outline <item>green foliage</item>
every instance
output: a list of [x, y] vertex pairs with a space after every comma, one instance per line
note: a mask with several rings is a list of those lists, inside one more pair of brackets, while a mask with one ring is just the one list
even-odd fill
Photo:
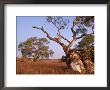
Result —
[[94, 16], [76, 16], [74, 20], [73, 21], [73, 27], [75, 27], [77, 29], [75, 30], [77, 35], [79, 34], [83, 34], [87, 33], [87, 31], [91, 30], [86, 28], [89, 28], [87, 27], [92, 28], [93, 32], [94, 30], [93, 31], [94, 27]]
[[81, 28], [83, 29], [79, 28], [77, 29], [76, 30], [77, 35], [79, 33], [81, 33], [82, 34], [87, 32], [87, 29], [85, 28]]
[[20, 43], [18, 46], [18, 48], [21, 52], [23, 57], [30, 57], [36, 59], [34, 60], [41, 59], [49, 58], [49, 56], [51, 56], [55, 53], [51, 50], [49, 50], [49, 46], [46, 45], [49, 44], [48, 40], [46, 38], [42, 38], [32, 37], [30, 38], [29, 38], [25, 41]]
[[81, 23], [83, 25], [87, 26], [88, 27], [94, 25], [94, 16], [76, 16], [76, 17], [73, 22], [74, 25]]
[[60, 30], [60, 29], [64, 29], [67, 28], [67, 24], [69, 23], [69, 20], [62, 18], [64, 17], [58, 16], [47, 16], [47, 18], [46, 18], [48, 23], [52, 23], [56, 28]]
[[94, 35], [90, 35], [92, 34], [88, 35], [82, 38], [82, 39], [79, 43], [78, 47], [82, 48], [86, 48], [90, 46], [90, 45], [94, 43]]
[[[81, 40], [76, 47], [75, 45], [75, 48], [79, 49], [80, 54], [79, 52], [79, 54], [82, 59], [83, 60], [84, 60], [88, 59], [93, 61], [94, 63], [94, 17], [92, 16], [78, 16], [74, 19], [73, 24], [75, 26], [77, 26], [76, 32], [78, 36], [78, 34], [83, 34], [81, 35], [85, 34], [85, 36], [83, 36]], [[89, 32], [89, 30], [91, 30], [92, 28], [92, 33], [88, 34], [86, 33]], [[88, 28], [90, 29], [87, 29]]]
[[94, 35], [90, 35], [92, 34], [88, 35], [82, 38], [83, 39], [79, 42], [77, 47], [75, 48], [81, 49], [80, 54], [81, 57], [83, 61], [87, 59], [88, 59], [94, 62]]

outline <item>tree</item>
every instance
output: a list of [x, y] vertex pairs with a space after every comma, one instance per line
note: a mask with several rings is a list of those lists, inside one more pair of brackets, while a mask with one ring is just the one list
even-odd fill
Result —
[[[61, 31], [65, 30], [67, 27], [68, 22], [69, 24], [69, 20], [67, 19], [62, 18], [64, 17], [59, 16], [53, 17], [55, 16], [51, 17], [53, 16], [47, 16], [47, 18], [46, 18], [48, 22], [49, 23], [53, 24], [55, 27], [57, 32], [56, 37], [52, 37], [45, 29], [43, 25], [42, 27], [34, 26], [32, 27], [35, 28], [38, 30], [40, 30], [47, 35], [47, 38], [51, 40], [56, 42], [62, 46], [65, 53], [66, 54], [67, 62], [68, 67], [71, 67], [71, 62], [75, 61], [77, 55], [78, 58], [78, 54], [73, 50], [75, 49], [71, 48], [78, 40], [89, 35], [94, 35], [94, 16], [78, 16], [74, 17], [73, 24], [70, 29], [70, 30], [72, 34], [72, 38], [73, 39], [69, 40], [65, 37], [62, 34], [61, 36]], [[75, 62], [73, 63], [80, 62], [81, 65], [79, 65], [83, 67], [81, 68], [84, 69], [84, 66], [81, 60], [78, 61], [78, 60]], [[68, 43], [63, 43], [63, 40], [67, 42]], [[81, 70], [83, 71], [85, 70]], [[82, 73], [84, 72], [80, 72]]]
[[94, 35], [88, 35], [84, 37], [83, 37], [81, 41], [78, 43], [77, 48], [82, 49], [83, 49], [84, 53], [83, 51], [84, 56], [81, 57], [88, 58], [92, 61], [94, 62]]
[[25, 41], [20, 43], [18, 46], [18, 48], [21, 52], [23, 57], [32, 58], [35, 60], [42, 59], [46, 59], [50, 57], [48, 56], [51, 56], [55, 53], [51, 50], [49, 50], [49, 46], [47, 46], [49, 43], [47, 39], [46, 38], [42, 38], [33, 37], [29, 38]]

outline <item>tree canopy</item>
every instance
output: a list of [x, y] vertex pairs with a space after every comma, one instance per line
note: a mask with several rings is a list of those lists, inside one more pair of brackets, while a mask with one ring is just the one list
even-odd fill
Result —
[[90, 35], [92, 34], [88, 35], [82, 38], [83, 39], [79, 42], [77, 47], [80, 48], [85, 48], [85, 50], [88, 46], [89, 47], [94, 44], [94, 35]]
[[49, 50], [49, 45], [48, 47], [49, 42], [46, 38], [42, 38], [32, 37], [30, 39], [29, 37], [26, 41], [22, 42], [18, 45], [18, 49], [21, 51], [23, 57], [32, 58], [35, 60], [40, 59], [47, 59], [48, 58], [54, 54], [53, 50]]

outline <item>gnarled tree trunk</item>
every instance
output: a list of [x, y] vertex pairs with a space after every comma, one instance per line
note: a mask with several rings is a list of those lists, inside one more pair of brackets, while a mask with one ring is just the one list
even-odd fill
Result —
[[76, 71], [82, 74], [84, 74], [86, 71], [82, 61], [81, 60], [79, 56], [76, 52], [76, 51], [70, 49], [70, 50], [65, 53], [67, 53], [66, 58], [67, 56], [66, 63], [68, 67], [69, 68], [70, 68], [74, 71]]
[[[73, 69], [73, 70], [78, 72], [82, 74], [86, 73], [89, 74], [93, 74], [94, 72], [94, 62], [93, 62], [89, 59], [84, 58], [86, 60], [82, 60], [82, 56], [83, 57], [85, 56], [79, 54], [77, 50], [73, 49], [71, 49], [67, 51], [67, 49], [65, 53], [66, 53], [66, 58], [67, 56], [66, 61], [66, 63], [68, 67], [69, 68]], [[64, 49], [64, 51], [65, 51], [65, 50]]]

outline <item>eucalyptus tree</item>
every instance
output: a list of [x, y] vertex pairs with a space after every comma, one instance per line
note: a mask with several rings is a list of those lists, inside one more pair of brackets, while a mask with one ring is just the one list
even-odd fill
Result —
[[49, 42], [46, 38], [42, 38], [33, 37], [29, 38], [25, 41], [20, 43], [18, 46], [18, 48], [21, 52], [23, 57], [32, 58], [35, 60], [42, 59], [47, 59], [54, 54], [53, 50], [49, 50], [49, 45], [48, 47]]
[[[47, 38], [57, 43], [62, 46], [66, 56], [66, 61], [67, 65], [69, 68], [73, 68], [75, 71], [75, 69], [79, 69], [80, 67], [80, 70], [77, 70], [81, 73], [85, 73], [85, 69], [84, 65], [82, 61], [77, 53], [78, 52], [71, 47], [77, 43], [75, 42], [77, 42], [81, 39], [90, 35], [94, 36], [94, 16], [78, 16], [74, 17], [73, 21], [72, 26], [68, 27], [69, 20], [64, 18], [61, 16], [47, 16], [46, 18], [47, 22], [53, 24], [56, 30], [56, 32], [57, 32], [55, 37], [53, 37], [47, 32], [49, 31], [45, 29], [45, 26], [33, 26], [34, 29], [42, 31], [45, 35], [46, 33]], [[67, 30], [65, 29], [69, 28], [69, 30], [71, 33], [72, 34], [71, 39], [69, 39], [65, 36], [61, 34], [61, 30], [63, 33], [63, 30]], [[75, 64], [77, 68], [74, 69], [75, 66]], [[55, 33], [54, 31], [53, 29], [53, 33]], [[74, 66], [73, 64], [72, 62], [74, 62]], [[64, 41], [67, 43], [62, 42]], [[76, 65], [77, 63], [79, 65]]]

